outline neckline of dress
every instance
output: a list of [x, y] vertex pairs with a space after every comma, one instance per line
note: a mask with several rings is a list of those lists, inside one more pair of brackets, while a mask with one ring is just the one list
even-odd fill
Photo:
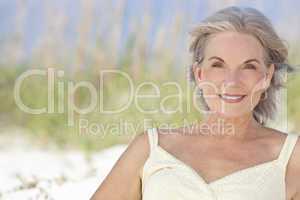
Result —
[[[182, 166], [187, 169], [193, 174], [194, 174], [197, 179], [198, 179], [207, 186], [211, 186], [215, 184], [225, 180], [231, 177], [233, 177], [246, 172], [252, 170], [262, 167], [271, 165], [279, 162], [281, 157], [281, 155], [286, 147], [289, 135], [288, 133], [285, 139], [282, 146], [278, 156], [275, 159], [267, 161], [257, 164], [247, 167], [228, 173], [228, 174], [210, 181], [204, 179], [203, 175], [195, 169], [190, 165], [178, 158], [177, 157], [166, 150], [159, 145], [157, 143], [156, 149], [159, 150]], [[156, 129], [155, 128], [156, 134], [158, 134]]]

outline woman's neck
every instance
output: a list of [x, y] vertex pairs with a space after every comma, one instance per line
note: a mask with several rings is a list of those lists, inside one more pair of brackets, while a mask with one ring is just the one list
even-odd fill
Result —
[[258, 135], [258, 131], [257, 130], [262, 127], [261, 126], [254, 118], [252, 113], [251, 113], [236, 117], [224, 117], [219, 115], [213, 114], [206, 115], [203, 121], [201, 123], [203, 127], [204, 124], [207, 128], [208, 126], [209, 134], [223, 139], [227, 138], [232, 139], [243, 140], [244, 139], [256, 137]]

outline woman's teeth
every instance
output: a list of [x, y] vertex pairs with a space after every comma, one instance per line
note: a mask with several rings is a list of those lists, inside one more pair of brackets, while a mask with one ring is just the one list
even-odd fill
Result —
[[234, 100], [239, 99], [245, 96], [243, 95], [221, 95], [220, 94], [221, 98], [232, 100], [230, 99]]
[[219, 97], [225, 101], [230, 103], [234, 103], [239, 102], [247, 95], [233, 95], [223, 94], [219, 94]]

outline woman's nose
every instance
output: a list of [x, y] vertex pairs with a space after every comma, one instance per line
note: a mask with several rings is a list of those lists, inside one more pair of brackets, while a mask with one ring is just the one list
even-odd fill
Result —
[[240, 78], [237, 70], [228, 70], [225, 74], [225, 78], [224, 76], [225, 80], [223, 80], [227, 83], [234, 83], [239, 81], [239, 77]]
[[237, 70], [229, 70], [225, 73], [224, 82], [223, 80], [223, 85], [226, 87], [231, 86], [238, 85], [240, 78], [240, 76]]

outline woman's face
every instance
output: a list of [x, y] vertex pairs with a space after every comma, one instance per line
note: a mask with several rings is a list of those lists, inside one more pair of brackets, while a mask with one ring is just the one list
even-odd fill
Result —
[[264, 49], [256, 38], [250, 35], [234, 32], [222, 32], [215, 35], [209, 39], [204, 52], [204, 58], [199, 67], [194, 67], [194, 75], [199, 87], [203, 90], [204, 98], [209, 107], [211, 112], [219, 114], [228, 117], [235, 117], [250, 113], [258, 103], [264, 90], [269, 86], [274, 71], [274, 67], [272, 64], [268, 69], [264, 62]]

